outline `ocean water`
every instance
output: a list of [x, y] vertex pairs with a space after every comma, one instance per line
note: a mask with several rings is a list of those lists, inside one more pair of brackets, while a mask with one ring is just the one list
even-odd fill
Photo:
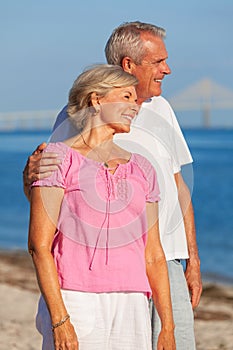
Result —
[[[225, 130], [185, 129], [184, 133], [194, 159], [193, 170], [194, 177], [193, 182], [193, 191], [192, 195], [195, 212], [198, 245], [201, 259], [201, 269], [205, 279], [233, 283], [233, 166], [233, 130]], [[8, 132], [0, 133], [0, 161], [1, 165], [0, 176], [0, 249], [27, 249], [28, 218], [29, 212], [29, 205], [23, 193], [22, 178], [22, 171], [28, 156], [40, 142], [48, 140], [49, 131], [45, 132]]]

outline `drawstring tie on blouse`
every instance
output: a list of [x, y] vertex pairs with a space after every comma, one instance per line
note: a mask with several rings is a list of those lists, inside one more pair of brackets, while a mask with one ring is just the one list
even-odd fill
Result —
[[110, 199], [112, 188], [111, 184], [109, 171], [106, 168], [105, 171], [105, 175], [107, 182], [107, 199], [106, 203], [105, 216], [100, 228], [95, 245], [94, 250], [89, 267], [89, 270], [92, 270], [93, 266], [94, 259], [96, 254], [96, 249], [97, 251], [98, 244], [103, 227], [106, 221], [107, 223], [107, 230], [106, 235], [107, 233], [105, 248], [106, 253], [105, 260], [105, 265], [109, 264], [108, 263], [109, 247], [109, 231], [110, 211]]

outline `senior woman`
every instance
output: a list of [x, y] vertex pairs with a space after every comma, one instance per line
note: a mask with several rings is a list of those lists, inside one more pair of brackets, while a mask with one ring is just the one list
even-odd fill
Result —
[[63, 142], [49, 143], [44, 152], [55, 152], [59, 155], [61, 162], [57, 170], [48, 178], [34, 182], [31, 189], [31, 203], [28, 246], [35, 266], [39, 286], [42, 294], [39, 303], [36, 321], [38, 329], [43, 337], [42, 349], [117, 350], [151, 350], [149, 306], [148, 299], [152, 293], [160, 315], [162, 326], [157, 349], [175, 350], [174, 332], [167, 267], [158, 232], [157, 207], [159, 192], [155, 171], [148, 161], [138, 154], [131, 154], [113, 143], [113, 134], [130, 132], [130, 123], [139, 110], [135, 89], [138, 80], [117, 66], [98, 65], [83, 72], [75, 81], [69, 95], [68, 113], [77, 130], [77, 135]]

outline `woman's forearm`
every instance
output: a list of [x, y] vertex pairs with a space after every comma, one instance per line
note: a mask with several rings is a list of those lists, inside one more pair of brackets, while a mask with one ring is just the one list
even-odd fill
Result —
[[69, 344], [66, 349], [78, 349], [78, 340], [73, 326], [71, 322], [62, 297], [56, 268], [52, 253], [52, 246], [57, 223], [64, 192], [62, 188], [33, 187], [31, 193], [31, 206], [29, 232], [28, 247], [34, 263], [39, 286], [44, 298], [51, 317], [51, 324], [53, 331], [54, 343], [56, 348], [63, 348], [64, 344]]
[[32, 255], [33, 262], [35, 267], [38, 283], [39, 287], [47, 305], [51, 318], [52, 324], [56, 323], [63, 319], [67, 315], [67, 311], [66, 309], [61, 295], [59, 282], [57, 273], [53, 257], [50, 251], [44, 248], [39, 249], [34, 249]]
[[48, 307], [53, 323], [59, 322], [66, 312], [64, 304], [62, 300], [56, 267], [54, 261], [51, 250], [55, 232], [56, 232], [56, 225], [60, 209], [61, 202], [63, 197], [63, 190], [59, 188], [51, 188], [33, 187], [31, 195], [31, 207], [29, 231], [28, 248], [32, 256], [36, 271], [39, 286]]
[[170, 292], [170, 288], [167, 265], [165, 257], [160, 240], [158, 218], [158, 203], [147, 203], [148, 238], [145, 252], [146, 270], [149, 282], [151, 287], [153, 300], [161, 321], [161, 331], [158, 338], [158, 343], [157, 345], [158, 349], [169, 350], [175, 350], [176, 348], [175, 344], [174, 329], [175, 327], [173, 318]]
[[170, 293], [170, 288], [168, 275], [167, 266], [165, 258], [161, 257], [152, 261], [146, 261], [148, 279], [152, 290], [152, 297], [160, 318], [162, 327], [168, 330], [174, 330], [174, 324], [172, 312], [172, 307]]

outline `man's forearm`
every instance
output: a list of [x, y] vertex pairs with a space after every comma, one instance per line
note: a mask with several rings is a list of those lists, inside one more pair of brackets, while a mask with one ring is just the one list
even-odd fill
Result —
[[188, 187], [184, 181], [181, 174], [177, 173], [176, 175], [175, 173], [175, 178], [178, 190], [178, 197], [183, 217], [186, 235], [188, 249], [189, 255], [189, 259], [194, 260], [199, 260], [198, 249], [196, 237], [196, 232], [194, 214], [193, 206], [192, 204], [190, 192]]
[[[185, 212], [182, 210], [184, 223], [186, 235], [188, 249], [189, 257], [190, 262], [194, 261], [199, 262], [198, 248], [197, 244], [195, 223], [193, 206], [190, 197], [190, 201], [186, 209], [185, 207]], [[182, 207], [182, 203], [181, 205], [181, 209]], [[181, 200], [180, 199], [180, 204], [181, 202]]]
[[193, 308], [194, 308], [198, 305], [202, 291], [202, 285], [200, 267], [200, 262], [196, 237], [196, 233], [194, 215], [193, 205], [192, 205], [190, 192], [182, 177], [180, 173], [175, 175], [175, 179], [177, 184], [179, 201], [183, 216], [185, 230], [189, 257], [186, 261], [186, 268], [185, 275], [188, 287], [190, 292], [192, 304]]
[[28, 182], [28, 172], [27, 167], [28, 169], [28, 165], [27, 163], [23, 171], [23, 187], [24, 193], [28, 200], [30, 201], [30, 184]]

